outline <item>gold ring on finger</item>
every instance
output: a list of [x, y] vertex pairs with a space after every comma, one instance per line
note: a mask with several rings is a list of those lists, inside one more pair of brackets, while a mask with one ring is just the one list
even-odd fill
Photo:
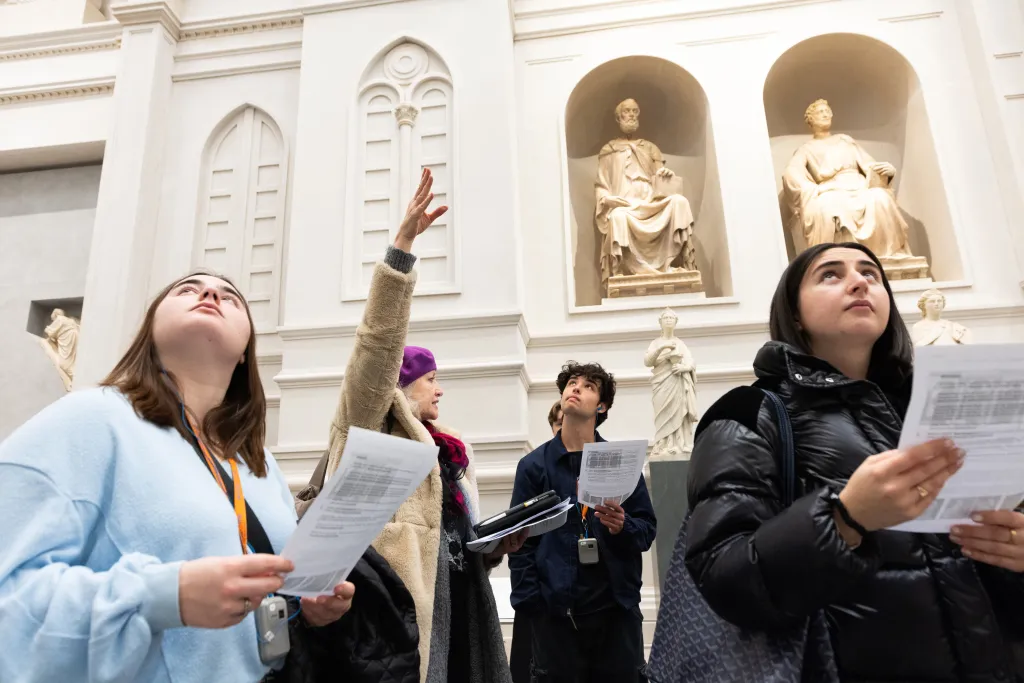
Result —
[[930, 494], [928, 490], [922, 486], [918, 485], [916, 488], [919, 495], [921, 499], [927, 498]]
[[1009, 531], [1010, 537], [1009, 542], [1014, 544], [1017, 543], [1017, 533], [1016, 529], [1010, 529]]

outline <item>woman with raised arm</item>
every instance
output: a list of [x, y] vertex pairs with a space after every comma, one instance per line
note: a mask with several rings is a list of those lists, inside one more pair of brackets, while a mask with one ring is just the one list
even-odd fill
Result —
[[[732, 389], [709, 409], [698, 426], [688, 482], [690, 516], [686, 566], [710, 607], [723, 618], [746, 629], [782, 633], [822, 611], [842, 683], [910, 682], [957, 683], [1023, 680], [1024, 625], [1024, 514], [1012, 511], [976, 511], [977, 523], [955, 528], [953, 535], [895, 532], [888, 528], [921, 516], [937, 498], [947, 480], [960, 468], [965, 454], [945, 438], [902, 449], [897, 446], [910, 395], [913, 349], [879, 259], [862, 244], [821, 244], [800, 254], [785, 271], [774, 295], [770, 315], [771, 339], [754, 358], [755, 386]], [[781, 475], [782, 436], [765, 389], [779, 395], [789, 414], [794, 438], [797, 487], [794, 504], [784, 510]]]
[[[280, 469], [264, 445], [266, 403], [257, 370], [254, 328], [246, 301], [225, 277], [195, 273], [166, 287], [151, 305], [131, 347], [99, 388], [75, 392], [44, 409], [0, 444], [0, 477], [5, 489], [0, 499], [0, 681], [203, 683], [211, 681], [257, 681], [282, 670], [286, 659], [261, 660], [253, 613], [265, 597], [282, 587], [282, 576], [294, 568], [289, 560], [276, 556], [297, 525], [292, 498]], [[303, 601], [295, 627], [323, 627], [339, 619], [351, 605], [352, 585], [341, 584], [332, 596]], [[309, 680], [291, 671], [286, 680]]]
[[430, 170], [424, 168], [419, 185], [399, 229], [395, 242], [375, 269], [363, 318], [357, 331], [355, 345], [346, 370], [343, 389], [330, 434], [327, 477], [337, 470], [351, 426], [383, 432], [440, 447], [437, 466], [400, 508], [372, 545], [390, 563], [414, 597], [420, 637], [421, 681], [428, 683], [505, 683], [511, 680], [496, 606], [487, 573], [506, 553], [519, 549], [524, 536], [507, 536], [495, 553], [485, 556], [468, 551], [467, 545], [478, 517], [478, 495], [471, 448], [454, 432], [437, 424], [439, 399], [444, 395], [436, 379], [437, 367], [430, 350], [405, 345], [415, 282], [413, 243], [448, 207], [426, 211], [433, 198]]

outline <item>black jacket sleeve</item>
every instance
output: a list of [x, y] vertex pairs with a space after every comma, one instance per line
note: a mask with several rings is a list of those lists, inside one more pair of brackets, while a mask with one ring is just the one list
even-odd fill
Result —
[[[512, 590], [511, 603], [516, 612], [528, 612], [536, 610], [543, 605], [536, 563], [536, 551], [542, 537], [528, 538], [520, 550], [508, 556]], [[531, 460], [528, 456], [518, 462], [510, 508], [544, 492], [543, 488], [542, 475], [538, 468], [531, 466]]]
[[686, 565], [709, 606], [723, 618], [746, 629], [771, 630], [792, 626], [834, 601], [861, 578], [874, 572], [881, 561], [870, 534], [856, 551], [850, 549], [837, 532], [827, 488], [799, 497], [789, 509], [783, 509], [779, 462], [781, 442], [773, 412], [760, 389], [739, 386], [711, 407], [699, 426], [690, 465], [688, 491], [691, 514], [687, 530]]

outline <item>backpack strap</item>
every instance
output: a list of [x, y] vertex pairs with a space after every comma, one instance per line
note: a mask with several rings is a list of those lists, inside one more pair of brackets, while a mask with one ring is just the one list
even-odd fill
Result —
[[780, 470], [783, 489], [783, 500], [786, 508], [793, 504], [796, 494], [795, 445], [790, 417], [787, 409], [781, 398], [774, 392], [762, 389], [767, 397], [775, 415], [779, 431], [782, 449], [780, 465]]

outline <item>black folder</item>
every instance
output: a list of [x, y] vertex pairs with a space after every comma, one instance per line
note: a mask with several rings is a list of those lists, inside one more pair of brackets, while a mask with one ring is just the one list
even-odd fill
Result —
[[473, 527], [478, 537], [482, 538], [507, 529], [530, 517], [551, 509], [559, 504], [560, 499], [554, 490], [550, 490], [496, 515], [484, 520]]

